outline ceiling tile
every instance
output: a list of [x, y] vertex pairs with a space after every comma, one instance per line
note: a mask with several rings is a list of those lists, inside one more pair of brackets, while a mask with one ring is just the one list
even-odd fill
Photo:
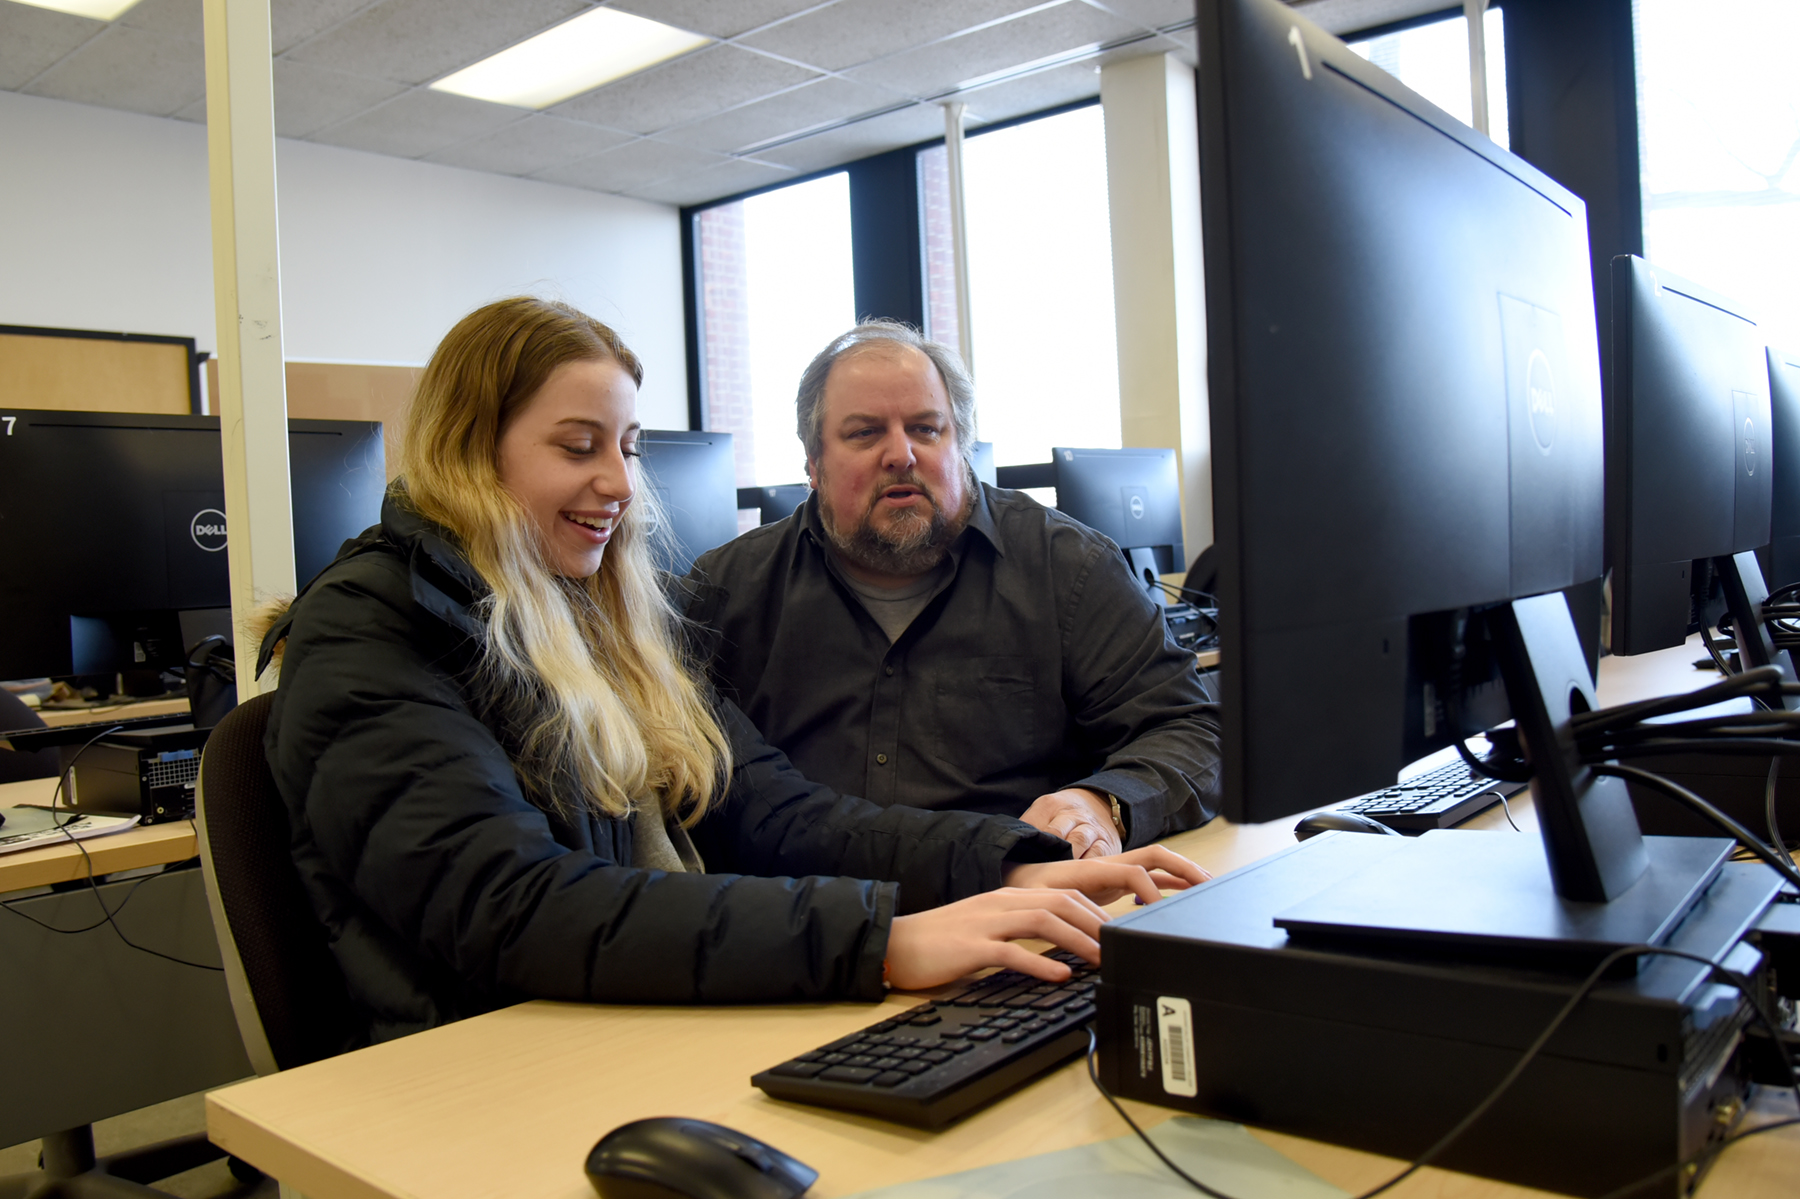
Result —
[[722, 152], [737, 151], [790, 134], [902, 102], [902, 98], [889, 91], [835, 77], [828, 77], [692, 124], [668, 130], [660, 136], [669, 142]]
[[597, 190], [632, 192], [636, 189], [683, 173], [695, 172], [731, 161], [724, 156], [646, 139], [641, 139], [594, 157], [539, 172], [533, 178]]
[[38, 78], [26, 91], [36, 95], [155, 115], [166, 115], [179, 110], [204, 93], [204, 54], [200, 43], [114, 24]]
[[798, 16], [744, 38], [740, 43], [830, 70], [840, 70], [933, 41], [1038, 4], [1043, 0], [918, 0], [900, 5], [891, 0], [841, 0], [835, 5]]
[[723, 44], [690, 54], [576, 97], [549, 110], [557, 115], [639, 133], [648, 133], [708, 116], [725, 109], [819, 77], [816, 72]]
[[388, 81], [327, 71], [278, 58], [273, 64], [276, 130], [279, 136], [303, 138], [334, 123], [345, 120], [406, 90], [404, 85]]
[[452, 71], [488, 56], [592, 6], [583, 0], [383, 0], [374, 6], [287, 54], [290, 60], [348, 73], [423, 85]]
[[1195, 5], [1193, 0], [1095, 0], [1099, 6], [1112, 11], [1125, 19], [1151, 29], [1159, 29], [1172, 25], [1185, 23], [1191, 26], [1195, 18]]
[[630, 193], [635, 197], [678, 206], [696, 204], [745, 191], [783, 183], [796, 177], [796, 172], [751, 159], [735, 159], [694, 173], [684, 173], [659, 182], [635, 189]]
[[758, 152], [757, 159], [783, 164], [801, 171], [817, 171], [879, 153], [943, 136], [945, 126], [943, 108], [932, 104], [917, 104], [906, 109], [817, 134], [795, 142]]
[[198, 42], [203, 41], [204, 31], [203, 0], [140, 0], [118, 18], [119, 24]]
[[272, 47], [275, 54], [282, 54], [308, 38], [313, 37], [371, 5], [372, 0], [271, 0]]
[[897, 55], [847, 72], [850, 77], [926, 97], [943, 94], [966, 82], [1011, 67], [1094, 44], [1141, 34], [1139, 27], [1082, 3], [1066, 3], [998, 25]]
[[106, 23], [26, 5], [0, 2], [0, 89], [17, 90], [107, 27]]
[[521, 110], [427, 89], [417, 89], [403, 95], [393, 101], [316, 132], [307, 140], [406, 158], [417, 158], [459, 141], [482, 135], [519, 120], [525, 115]]
[[[207, 118], [207, 107], [206, 96], [203, 95], [173, 113], [169, 114], [171, 118], [205, 125]], [[279, 134], [279, 114], [277, 120], [277, 130]]]
[[432, 162], [510, 175], [526, 175], [555, 165], [593, 156], [631, 140], [630, 134], [541, 114], [535, 114], [524, 120], [473, 140], [451, 145], [428, 156]]
[[817, 7], [829, 0], [612, 0], [609, 6], [684, 29], [720, 38], [732, 37], [798, 12]]
[[1094, 62], [1081, 62], [1056, 68], [966, 93], [964, 98], [969, 108], [970, 127], [1005, 120], [1095, 96], [1100, 92], [1101, 76]]

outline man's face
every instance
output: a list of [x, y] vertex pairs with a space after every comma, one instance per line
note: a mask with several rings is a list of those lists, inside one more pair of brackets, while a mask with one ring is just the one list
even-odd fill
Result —
[[825, 528], [838, 552], [871, 583], [897, 585], [935, 568], [966, 524], [973, 497], [954, 426], [949, 398], [935, 367], [924, 353], [907, 346], [881, 345], [853, 352], [836, 362], [827, 378], [821, 405], [821, 448], [808, 467]]

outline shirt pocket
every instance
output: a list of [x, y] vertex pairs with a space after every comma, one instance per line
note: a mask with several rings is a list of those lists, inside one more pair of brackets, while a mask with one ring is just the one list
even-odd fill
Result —
[[992, 656], [966, 659], [939, 673], [932, 686], [931, 739], [925, 751], [952, 768], [955, 774], [975, 783], [1010, 774], [1035, 773], [1060, 742], [1066, 716], [1058, 685], [1047, 664], [1027, 656]]

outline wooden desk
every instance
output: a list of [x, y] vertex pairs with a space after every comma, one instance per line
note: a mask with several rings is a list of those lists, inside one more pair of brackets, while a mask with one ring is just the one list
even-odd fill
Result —
[[[595, 1139], [615, 1126], [640, 1117], [677, 1114], [713, 1120], [769, 1141], [822, 1171], [810, 1196], [831, 1199], [889, 1183], [926, 1178], [1128, 1133], [1097, 1095], [1077, 1061], [945, 1131], [932, 1134], [858, 1116], [771, 1101], [749, 1085], [750, 1074], [919, 1001], [896, 993], [877, 1009], [862, 1004], [724, 1009], [620, 1007], [532, 1002], [208, 1095], [208, 1129], [212, 1140], [313, 1199], [507, 1196], [593, 1199], [580, 1167]], [[1701, 1190], [1703, 1199], [1788, 1196], [1800, 1171], [1800, 1127], [1756, 1137], [1724, 1155]], [[1170, 840], [1169, 844], [1219, 874], [1291, 845], [1293, 818], [1262, 825], [1232, 825], [1222, 819]], [[1397, 1173], [1402, 1163], [1349, 1149], [1258, 1130], [1257, 1137], [1352, 1194]], [[1494, 1199], [1543, 1193], [1429, 1168], [1389, 1193], [1400, 1199]], [[1678, 649], [1657, 662], [1636, 658], [1631, 687], [1690, 680], [1692, 653]], [[1757, 1122], [1796, 1115], [1791, 1094], [1763, 1091], [1751, 1112]], [[1133, 1117], [1150, 1128], [1176, 1113], [1130, 1102]], [[1535, 835], [1535, 820], [1528, 799], [1512, 806], [1524, 834]], [[1497, 807], [1480, 816], [1473, 827], [1506, 828]]]
[[188, 713], [188, 700], [184, 697], [168, 699], [158, 699], [83, 709], [53, 710], [41, 710], [37, 713], [47, 726], [56, 727], [85, 724], [102, 724], [107, 720], [181, 714]]
[[[16, 1144], [244, 1077], [250, 1073], [221, 974], [169, 962], [131, 948], [102, 920], [93, 890], [82, 887], [32, 895], [31, 890], [88, 879], [90, 859], [94, 875], [188, 862], [196, 853], [194, 830], [185, 820], [81, 841], [88, 856], [69, 842], [0, 856], [0, 893], [11, 913], [0, 913], [0, 1026], [11, 1031], [0, 1093], [0, 1144]], [[217, 966], [219, 957], [198, 869], [177, 869], [145, 878], [99, 883], [98, 895], [133, 942], [194, 962]], [[0, 784], [0, 807], [49, 803], [55, 779]], [[43, 927], [90, 930], [61, 935]], [[43, 1037], [24, 1031], [43, 1027]]]
[[[97, 875], [184, 861], [196, 856], [197, 848], [193, 827], [187, 821], [136, 827], [121, 833], [81, 840], [80, 846], [67, 842], [0, 856], [0, 894], [87, 878], [91, 869]], [[0, 784], [0, 809], [23, 804], [46, 805], [51, 802], [56, 780], [48, 779]]]

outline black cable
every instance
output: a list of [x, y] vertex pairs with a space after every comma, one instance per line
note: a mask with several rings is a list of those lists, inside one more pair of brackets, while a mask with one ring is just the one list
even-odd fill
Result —
[[1800, 871], [1767, 847], [1749, 830], [1700, 796], [1661, 776], [1631, 766], [1599, 764], [1590, 767], [1594, 773], [1619, 777], [1650, 787], [1677, 800], [1728, 833], [1791, 884], [1800, 889]]
[[1770, 837], [1770, 845], [1791, 867], [1795, 865], [1794, 859], [1788, 850], [1779, 828], [1776, 803], [1778, 774], [1781, 761], [1779, 756], [1772, 757], [1765, 792], [1765, 815]]
[[[1671, 956], [1705, 965], [1743, 995], [1756, 1019], [1768, 1030], [1786, 1066], [1796, 1101], [1800, 1104], [1800, 1075], [1774, 1020], [1764, 1009], [1749, 978], [1701, 955], [1663, 947], [1632, 944], [1609, 953], [1594, 968], [1512, 1068], [1475, 1108], [1398, 1174], [1353, 1199], [1374, 1199], [1435, 1160], [1496, 1104], [1618, 961], [1649, 955]], [[1182, 1179], [1213, 1199], [1235, 1199], [1194, 1179], [1173, 1163], [1135, 1122], [1100, 1081], [1097, 1070], [1097, 1038], [1090, 1027], [1087, 1060], [1089, 1076], [1095, 1087], [1152, 1153]], [[1773, 1122], [1727, 1140], [1716, 1149], [1705, 1150], [1692, 1161], [1703, 1162], [1749, 1135], [1800, 1122], [1796, 1119]], [[1623, 1196], [1674, 1170], [1684, 1169], [1690, 1162], [1663, 1168], [1612, 1193]]]
[[1779, 669], [1771, 666], [1746, 671], [1694, 691], [1630, 703], [1578, 714], [1572, 718], [1572, 728], [1578, 738], [1586, 738], [1616, 727], [1624, 727], [1655, 717], [1707, 706], [1748, 693], [1760, 687], [1777, 694], [1800, 693], [1800, 688], [1786, 683]]
[[55, 816], [65, 783], [72, 776], [76, 765], [83, 754], [105, 737], [119, 730], [122, 726], [114, 725], [96, 734], [73, 755], [60, 775], [52, 796], [50, 810], [52, 823], [80, 852], [86, 864], [86, 882], [103, 915], [102, 921], [82, 929], [60, 929], [13, 908], [10, 903], [0, 903], [8, 911], [54, 933], [72, 935], [92, 931], [104, 924], [110, 925], [121, 942], [133, 949], [181, 965], [214, 972], [223, 972], [223, 967], [183, 959], [131, 941], [116, 922], [115, 915], [122, 911], [145, 881], [158, 875], [147, 875], [137, 881], [116, 909], [109, 909], [99, 889], [92, 858], [81, 840], [68, 831], [68, 826], [81, 817], [71, 813], [71, 820], [58, 822]]

